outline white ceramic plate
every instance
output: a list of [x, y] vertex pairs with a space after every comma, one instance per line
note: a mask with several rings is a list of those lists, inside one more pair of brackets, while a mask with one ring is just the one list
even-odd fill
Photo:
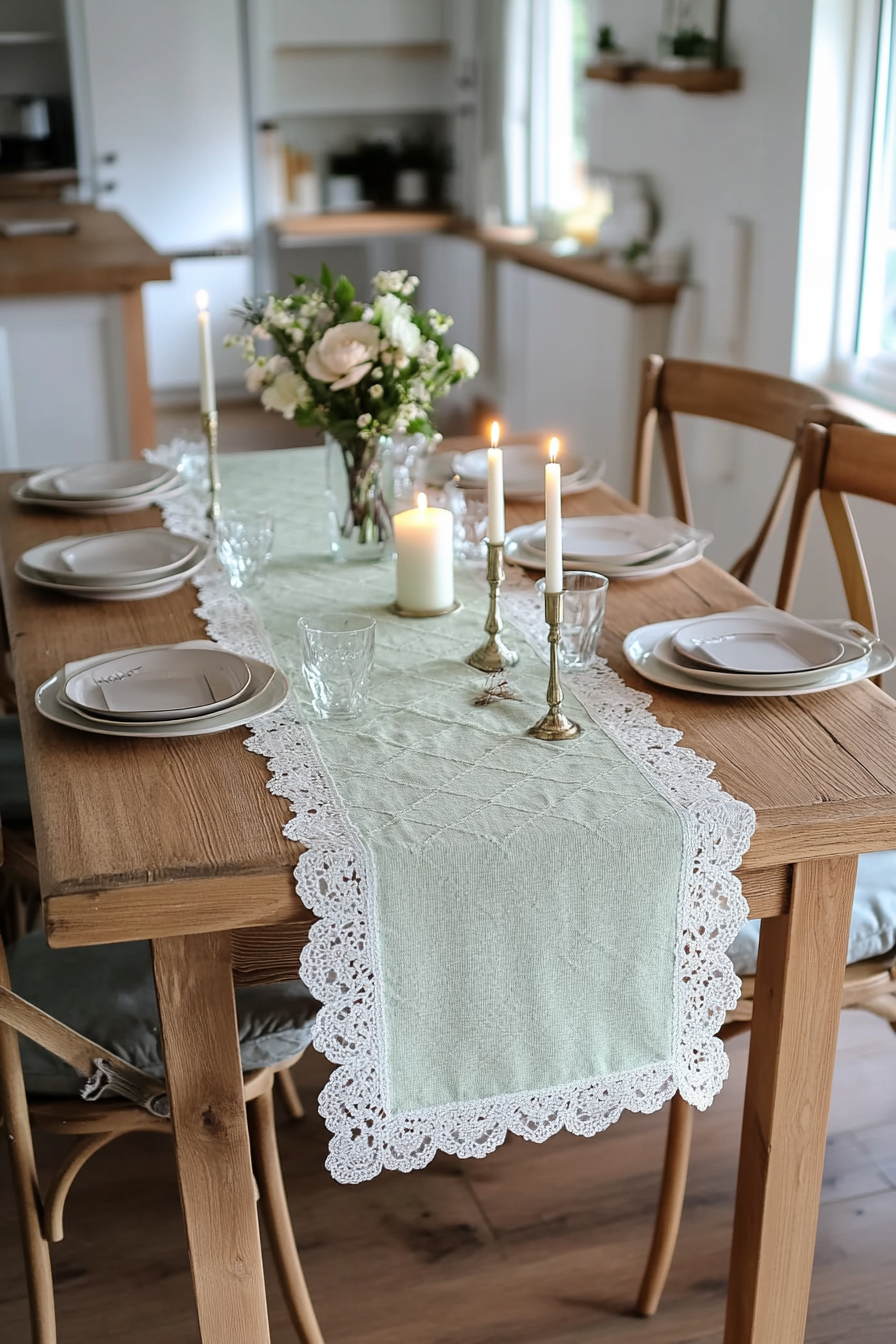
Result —
[[844, 650], [842, 642], [831, 634], [778, 609], [761, 607], [751, 607], [732, 612], [715, 614], [683, 625], [676, 631], [673, 640], [676, 651], [685, 658], [713, 668], [735, 673], [779, 675], [785, 673], [810, 671], [830, 666], [841, 658]]
[[[602, 563], [599, 571], [609, 578], [636, 581], [662, 577], [697, 562], [713, 538], [712, 534], [699, 531], [677, 523], [679, 545], [667, 553], [663, 552], [654, 559], [629, 565]], [[507, 536], [505, 544], [505, 559], [535, 571], [543, 571], [545, 567], [544, 553], [529, 547], [528, 538], [532, 531], [543, 524], [532, 524], [513, 529]], [[566, 555], [563, 562], [568, 569], [589, 567], [588, 563], [573, 556]]]
[[152, 648], [110, 657], [87, 670], [77, 673], [65, 682], [64, 695], [75, 707], [103, 717], [147, 721], [192, 717], [224, 708], [241, 697], [249, 685], [250, 675], [246, 662], [236, 655], [219, 649]]
[[[503, 447], [503, 458], [505, 491], [513, 493], [544, 491], [544, 468], [549, 459], [545, 449], [535, 444], [509, 444]], [[488, 469], [487, 449], [477, 449], [466, 453], [455, 454], [451, 461], [452, 467], [463, 483], [475, 486], [487, 485]], [[573, 480], [586, 472], [586, 465], [579, 456], [563, 451], [558, 459], [561, 466], [561, 479]]]
[[99, 501], [81, 501], [33, 494], [29, 489], [27, 480], [18, 481], [11, 486], [10, 494], [15, 501], [28, 507], [41, 507], [85, 515], [110, 515], [135, 511], [157, 503], [161, 503], [185, 493], [189, 488], [189, 484], [177, 477], [169, 485], [123, 499]]
[[[43, 716], [57, 723], [94, 734], [134, 738], [170, 738], [212, 734], [240, 726], [274, 711], [283, 704], [289, 693], [289, 684], [282, 672], [254, 659], [245, 658], [251, 677], [245, 698], [226, 708], [197, 718], [163, 722], [141, 723], [94, 718], [83, 715], [58, 699], [67, 675], [88, 668], [94, 663], [104, 661], [106, 654], [63, 668], [38, 688], [35, 694], [35, 706]], [[194, 641], [177, 647], [218, 647], [203, 641]]]
[[177, 476], [176, 469], [144, 461], [116, 461], [90, 464], [71, 468], [53, 468], [28, 478], [30, 493], [66, 498], [75, 501], [96, 501], [121, 499], [155, 490], [170, 484]]
[[[562, 525], [563, 553], [565, 558], [600, 563], [605, 562], [617, 565], [639, 563], [669, 552], [680, 544], [678, 528], [668, 520], [654, 518], [649, 515], [608, 515], [608, 516], [564, 518]], [[538, 523], [526, 543], [529, 549], [545, 554], [545, 524]]]
[[[656, 644], [652, 653], [660, 662], [687, 674], [689, 678], [720, 686], [735, 687], [742, 690], [784, 689], [813, 684], [818, 675], [818, 669], [780, 674], [739, 674], [703, 666], [683, 657], [676, 649], [671, 636], [666, 636]], [[830, 670], [850, 667], [865, 661], [880, 640], [871, 633], [849, 622], [849, 631], [840, 628], [846, 622], [837, 622], [835, 633], [843, 644], [844, 652]]]
[[[113, 587], [100, 584], [61, 582], [55, 577], [51, 578], [44, 572], [32, 569], [23, 555], [15, 564], [14, 573], [25, 582], [70, 597], [99, 601], [132, 601], [162, 596], [178, 590], [200, 570], [208, 555], [208, 545], [203, 544], [196, 558], [185, 567], [171, 575], [146, 582], [124, 582]], [[43, 548], [33, 548], [37, 552]]]
[[[192, 538], [172, 533], [163, 527], [102, 534], [91, 537], [72, 539], [58, 549], [58, 561], [52, 572], [64, 581], [66, 575], [80, 581], [87, 579], [116, 584], [127, 580], [148, 581], [165, 576], [186, 566], [198, 553], [201, 543]], [[26, 559], [31, 568], [39, 568], [33, 559]]]
[[[631, 632], [623, 642], [623, 651], [629, 664], [646, 679], [667, 687], [699, 694], [737, 698], [777, 698], [817, 693], [849, 684], [878, 675], [896, 665], [896, 654], [880, 640], [870, 650], [867, 659], [840, 666], [835, 666], [815, 672], [813, 680], [797, 686], [757, 689], [734, 686], [729, 682], [722, 686], [706, 682], [660, 660], [654, 652], [658, 644], [687, 622], [680, 619], [647, 625]], [[818, 626], [835, 632], [842, 628], [845, 632], [856, 629], [851, 622], [819, 621]]]

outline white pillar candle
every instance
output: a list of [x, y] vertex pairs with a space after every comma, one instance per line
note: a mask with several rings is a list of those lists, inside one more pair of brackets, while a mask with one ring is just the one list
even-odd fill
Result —
[[200, 406], [203, 413], [216, 412], [216, 401], [210, 320], [208, 308], [209, 297], [207, 291], [201, 290], [196, 293], [198, 312], [200, 368]]
[[397, 561], [397, 605], [405, 611], [422, 613], [443, 611], [453, 606], [454, 600], [454, 556], [453, 545], [454, 519], [449, 510], [428, 507], [426, 494], [417, 495], [417, 507], [397, 513], [393, 519]]
[[563, 591], [562, 520], [561, 503], [561, 469], [555, 458], [559, 450], [559, 441], [553, 437], [550, 442], [551, 461], [545, 465], [545, 591], [549, 593], [558, 593]]
[[498, 445], [500, 434], [500, 427], [497, 421], [491, 425], [491, 447], [488, 451], [488, 540], [494, 544], [503, 544], [505, 536], [505, 509], [503, 475], [503, 454]]

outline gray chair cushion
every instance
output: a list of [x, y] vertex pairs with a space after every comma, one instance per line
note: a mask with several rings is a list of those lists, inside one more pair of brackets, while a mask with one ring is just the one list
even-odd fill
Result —
[[[8, 950], [11, 984], [17, 994], [129, 1062], [155, 1076], [164, 1077], [156, 997], [148, 942], [138, 942], [70, 949], [50, 949], [41, 930], [19, 939]], [[286, 983], [236, 989], [236, 997], [242, 1067], [246, 1071], [281, 1062], [305, 1048], [310, 1042], [312, 1025], [319, 1006], [300, 979]], [[26, 1088], [30, 1093], [77, 1096], [83, 1081], [71, 1067], [21, 1035], [19, 1041]]]
[[[882, 955], [896, 947], [896, 850], [860, 855], [848, 946], [847, 964]], [[749, 921], [727, 951], [738, 975], [755, 975], [758, 948], [760, 920]]]
[[19, 721], [17, 716], [0, 714], [0, 819], [7, 824], [29, 823], [31, 815]]

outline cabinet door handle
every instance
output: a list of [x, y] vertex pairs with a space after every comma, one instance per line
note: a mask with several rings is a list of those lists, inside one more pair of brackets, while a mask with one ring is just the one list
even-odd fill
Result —
[[116, 163], [119, 157], [118, 153], [113, 151], [97, 156], [97, 163], [105, 165], [111, 165]]

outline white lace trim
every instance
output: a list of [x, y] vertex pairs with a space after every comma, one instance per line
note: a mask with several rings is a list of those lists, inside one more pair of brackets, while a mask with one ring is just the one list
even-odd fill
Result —
[[[425, 1166], [439, 1149], [463, 1157], [484, 1156], [502, 1143], [508, 1131], [541, 1143], [561, 1129], [588, 1136], [609, 1127], [623, 1111], [650, 1112], [659, 1109], [676, 1091], [701, 1110], [709, 1105], [727, 1076], [728, 1060], [716, 1034], [741, 987], [725, 952], [749, 914], [735, 871], [748, 847], [756, 819], [750, 807], [726, 794], [710, 776], [715, 765], [676, 745], [681, 733], [661, 725], [649, 711], [650, 697], [630, 688], [604, 663], [569, 680], [571, 688], [593, 718], [675, 809], [683, 824], [685, 860], [679, 894], [679, 929], [674, 986], [675, 1048], [673, 1060], [624, 1073], [542, 1091], [437, 1107], [414, 1114], [387, 1114], [383, 1094], [383, 1019], [379, 1000], [375, 940], [370, 935], [374, 903], [374, 868], [361, 838], [352, 824], [312, 736], [291, 699], [279, 711], [252, 723], [248, 748], [268, 759], [270, 792], [287, 798], [295, 815], [283, 832], [308, 847], [295, 870], [298, 895], [318, 917], [301, 958], [302, 978], [322, 1004], [314, 1029], [314, 1045], [338, 1066], [320, 1096], [320, 1110], [333, 1136], [326, 1165], [338, 1182], [355, 1183], [374, 1177], [383, 1167], [405, 1171]], [[212, 638], [231, 650], [270, 660], [274, 656], [257, 616], [213, 559], [195, 581], [202, 600], [197, 611]], [[508, 576], [503, 599], [505, 613], [542, 657], [547, 653], [541, 604], [524, 578]], [[207, 529], [199, 500], [189, 495], [165, 505], [165, 525], [195, 537]]]

